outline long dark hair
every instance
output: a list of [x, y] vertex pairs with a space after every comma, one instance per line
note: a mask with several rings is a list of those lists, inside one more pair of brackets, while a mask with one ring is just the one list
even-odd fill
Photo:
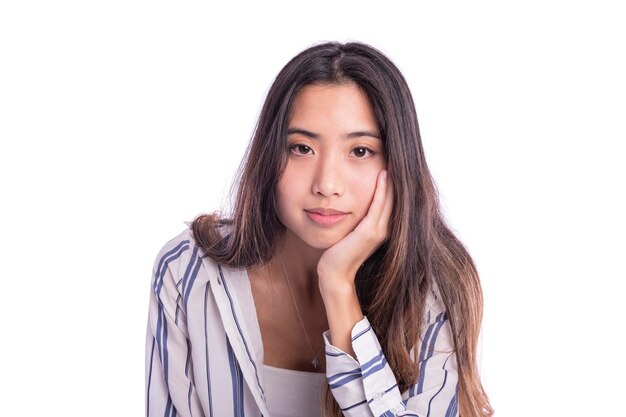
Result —
[[[481, 384], [477, 367], [476, 352], [482, 317], [482, 293], [476, 268], [467, 250], [446, 224], [440, 209], [439, 197], [424, 156], [414, 103], [406, 81], [397, 67], [383, 54], [373, 47], [360, 43], [332, 43], [318, 44], [303, 51], [286, 64], [273, 83], [262, 109], [254, 135], [240, 171], [234, 209], [230, 220], [215, 214], [205, 214], [196, 218], [192, 225], [194, 237], [206, 254], [217, 262], [231, 267], [242, 268], [267, 262], [274, 254], [274, 244], [285, 228], [277, 217], [274, 198], [278, 181], [285, 167], [287, 156], [286, 133], [293, 101], [300, 90], [307, 85], [353, 83], [359, 86], [369, 98], [385, 148], [389, 177], [394, 185], [395, 195], [389, 239], [365, 263], [357, 273], [356, 283], [359, 300], [380, 341], [387, 359], [397, 379], [401, 392], [416, 382], [419, 374], [419, 364], [411, 358], [411, 349], [418, 345], [424, 320], [423, 307], [427, 294], [434, 285], [438, 288], [449, 316], [458, 363], [460, 414], [467, 417], [489, 415], [493, 413]], [[341, 415], [327, 388], [325, 412], [327, 416]], [[224, 237], [218, 226], [229, 224], [230, 232]]]

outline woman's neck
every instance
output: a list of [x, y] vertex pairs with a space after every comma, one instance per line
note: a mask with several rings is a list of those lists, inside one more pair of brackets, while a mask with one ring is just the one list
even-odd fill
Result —
[[294, 292], [300, 294], [306, 298], [310, 299], [314, 299], [320, 296], [318, 283], [317, 270], [317, 264], [324, 250], [312, 248], [287, 229], [277, 244], [275, 254], [270, 262], [275, 270], [281, 275], [283, 272], [282, 268], [284, 264], [284, 271]]

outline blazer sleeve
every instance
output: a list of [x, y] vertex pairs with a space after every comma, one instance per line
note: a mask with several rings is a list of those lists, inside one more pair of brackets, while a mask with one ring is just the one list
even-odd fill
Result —
[[191, 351], [182, 299], [181, 278], [190, 257], [188, 241], [182, 241], [178, 245], [168, 244], [158, 254], [154, 264], [150, 293], [146, 349], [146, 416], [196, 416], [204, 416], [195, 387], [191, 367]]
[[330, 388], [345, 417], [373, 416], [458, 417], [458, 397], [457, 393], [458, 373], [450, 325], [447, 314], [439, 309], [429, 310], [426, 315], [427, 321], [421, 336], [419, 346], [411, 352], [420, 362], [420, 372], [417, 382], [404, 392], [400, 393], [396, 379], [384, 355], [379, 342], [366, 317], [356, 324], [352, 331], [352, 345], [356, 359], [332, 345], [329, 332], [324, 333], [326, 345], [327, 377]]

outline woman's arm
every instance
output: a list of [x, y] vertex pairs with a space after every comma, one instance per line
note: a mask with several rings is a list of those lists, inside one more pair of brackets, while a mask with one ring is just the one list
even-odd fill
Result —
[[328, 382], [334, 396], [346, 417], [364, 416], [389, 416], [454, 417], [458, 415], [458, 405], [457, 384], [458, 380], [456, 356], [454, 352], [450, 326], [445, 312], [437, 313], [433, 310], [421, 336], [419, 346], [413, 350], [413, 357], [420, 362], [420, 372], [417, 381], [401, 394], [397, 386], [397, 381], [385, 357], [375, 334], [366, 318], [357, 323], [351, 333], [351, 345], [354, 356], [335, 346], [328, 331], [325, 335], [327, 372]]
[[393, 188], [388, 179], [387, 171], [383, 170], [378, 174], [376, 188], [367, 215], [362, 219], [355, 229], [340, 241], [325, 251], [318, 262], [317, 271], [320, 290], [325, 306], [330, 332], [335, 345], [349, 353], [353, 353], [350, 342], [352, 329], [363, 317], [356, 291], [355, 280], [356, 274], [359, 268], [388, 237], [388, 225], [393, 207]]
[[325, 335], [326, 345], [327, 378], [332, 391], [345, 416], [405, 416], [452, 417], [457, 415], [457, 378], [456, 363], [450, 329], [445, 312], [428, 311], [427, 316], [435, 321], [429, 321], [421, 339], [419, 352], [413, 352], [420, 362], [420, 376], [416, 384], [401, 395], [394, 375], [386, 359], [379, 342], [367, 319], [363, 317], [354, 282], [358, 268], [387, 238], [389, 221], [393, 206], [393, 190], [388, 181], [386, 171], [381, 171], [368, 213], [355, 229], [342, 240], [325, 251], [318, 264], [318, 278], [330, 329]]
[[155, 259], [149, 305], [149, 313], [146, 348], [146, 417], [170, 415], [185, 416], [199, 416], [203, 413], [190, 371], [188, 360], [190, 353], [186, 319], [182, 306], [183, 298], [179, 289], [181, 283], [176, 282], [172, 269], [176, 269], [175, 265], [186, 265], [190, 257], [189, 241], [184, 240], [170, 248], [166, 245]]

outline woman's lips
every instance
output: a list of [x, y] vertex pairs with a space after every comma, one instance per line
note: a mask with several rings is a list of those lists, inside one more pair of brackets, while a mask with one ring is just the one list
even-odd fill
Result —
[[309, 209], [305, 210], [306, 213], [311, 220], [316, 223], [320, 225], [332, 225], [340, 221], [346, 217], [348, 213], [343, 212], [332, 209], [314, 208], [316, 209]]

